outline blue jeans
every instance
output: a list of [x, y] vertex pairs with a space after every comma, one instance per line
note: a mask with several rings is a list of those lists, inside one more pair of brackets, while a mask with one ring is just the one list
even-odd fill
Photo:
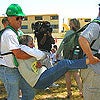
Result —
[[34, 90], [23, 78], [20, 74], [17, 68], [11, 68], [4, 66], [0, 66], [0, 78], [4, 84], [5, 87], [7, 92], [8, 96], [7, 100], [19, 100], [19, 89], [21, 89], [23, 96], [22, 95], [22, 100], [33, 100], [35, 93], [34, 95]]
[[48, 69], [44, 72], [43, 73], [40, 77], [38, 81], [34, 87], [36, 89], [45, 89], [45, 88], [50, 86], [52, 83], [56, 81], [62, 76], [69, 70], [82, 69], [87, 68], [86, 63], [86, 58], [82, 58], [84, 59], [74, 60], [67, 60], [65, 59], [58, 62], [58, 64], [53, 67], [52, 67]]

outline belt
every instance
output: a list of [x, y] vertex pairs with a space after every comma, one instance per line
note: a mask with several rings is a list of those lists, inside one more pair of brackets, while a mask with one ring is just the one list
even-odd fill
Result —
[[[11, 68], [11, 67], [6, 66], [4, 65], [0, 65], [0, 67], [4, 67]], [[17, 69], [19, 68], [15, 67], [13, 68], [11, 69]]]
[[0, 55], [4, 56], [2, 55], [14, 54], [11, 52], [8, 52]]

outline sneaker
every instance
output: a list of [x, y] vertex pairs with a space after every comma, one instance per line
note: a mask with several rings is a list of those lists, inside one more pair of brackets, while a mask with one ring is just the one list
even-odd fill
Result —
[[58, 87], [59, 85], [60, 84], [56, 84], [54, 83], [49, 87]]
[[49, 87], [48, 87], [44, 90], [49, 90]]

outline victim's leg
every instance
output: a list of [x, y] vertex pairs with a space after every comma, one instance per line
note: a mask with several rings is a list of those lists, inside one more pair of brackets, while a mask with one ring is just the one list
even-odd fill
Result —
[[39, 89], [44, 89], [49, 86], [54, 82], [56, 81], [69, 70], [77, 69], [82, 68], [87, 68], [86, 65], [86, 58], [78, 60], [67, 60], [65, 59], [58, 62], [58, 64], [53, 67], [48, 69], [44, 72], [43, 73], [40, 77], [38, 81], [34, 87], [34, 88]]

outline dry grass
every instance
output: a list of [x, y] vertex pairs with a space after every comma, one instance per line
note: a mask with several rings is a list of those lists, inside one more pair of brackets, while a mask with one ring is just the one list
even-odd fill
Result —
[[[59, 87], [50, 87], [50, 89], [49, 90], [45, 90], [37, 91], [37, 93], [34, 100], [69, 100], [66, 98], [67, 94], [66, 85], [64, 76], [62, 77], [57, 81], [55, 83], [59, 84]], [[70, 100], [83, 100], [83, 98], [81, 98], [78, 92], [78, 89], [76, 84], [74, 80], [72, 79], [73, 84], [72, 85], [72, 94], [73, 94]], [[7, 96], [6, 92], [2, 83], [0, 83], [0, 100], [4, 100], [5, 96], [6, 98]]]
[[[48, 90], [40, 91], [38, 91], [34, 100], [69, 100], [65, 97], [67, 96], [67, 92], [65, 80], [64, 76], [61, 78], [56, 82], [55, 83], [59, 84], [59, 87], [54, 87], [56, 88], [52, 87]], [[73, 79], [72, 77], [73, 84], [72, 85], [72, 94], [73, 94], [70, 100], [82, 100], [84, 99], [80, 97], [77, 86], [74, 80]]]

